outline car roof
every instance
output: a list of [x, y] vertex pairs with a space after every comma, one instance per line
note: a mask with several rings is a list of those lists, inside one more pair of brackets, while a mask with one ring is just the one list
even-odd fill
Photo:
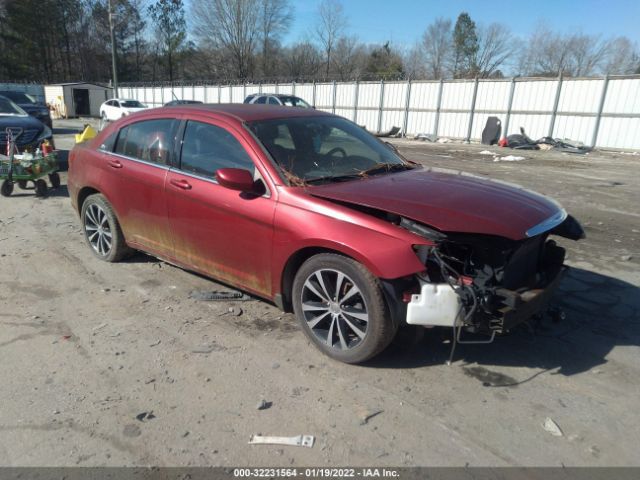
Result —
[[237, 103], [231, 104], [207, 104], [183, 105], [168, 107], [177, 112], [196, 112], [221, 114], [242, 122], [248, 122], [283, 118], [304, 117], [332, 116], [332, 114], [314, 109], [300, 109], [283, 106]]
[[291, 97], [296, 98], [300, 98], [295, 95], [291, 94], [271, 93], [262, 93], [258, 94], [253, 94], [253, 96], [272, 96], [278, 98], [289, 98]]

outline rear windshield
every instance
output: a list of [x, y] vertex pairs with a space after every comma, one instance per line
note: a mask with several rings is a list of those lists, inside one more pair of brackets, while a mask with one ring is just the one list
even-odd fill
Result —
[[10, 91], [1, 91], [0, 94], [1, 95], [8, 98], [14, 102], [20, 104], [32, 104], [36, 102], [33, 98], [22, 92]]
[[283, 105], [297, 107], [307, 108], [311, 108], [311, 107], [308, 103], [301, 99], [300, 98], [291, 96], [292, 97], [280, 97], [281, 102], [282, 100]]
[[24, 110], [17, 105], [6, 97], [0, 96], [0, 115], [19, 115], [23, 116], [28, 114]]

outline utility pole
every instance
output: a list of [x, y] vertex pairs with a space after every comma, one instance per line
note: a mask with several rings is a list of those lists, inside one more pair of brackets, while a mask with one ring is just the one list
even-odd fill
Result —
[[111, 0], [108, 0], [108, 8], [109, 22], [111, 42], [112, 58], [112, 70], [114, 99], [118, 97], [117, 63], [116, 50], [114, 28], [114, 15], [112, 11], [112, 5]]

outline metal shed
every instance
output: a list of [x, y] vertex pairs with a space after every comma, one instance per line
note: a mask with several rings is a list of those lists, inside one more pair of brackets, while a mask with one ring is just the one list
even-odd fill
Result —
[[52, 113], [54, 118], [84, 117], [99, 117], [100, 113], [99, 110], [102, 103], [112, 97], [112, 88], [107, 86], [84, 82], [73, 82], [48, 85], [44, 85], [45, 100], [51, 107]]

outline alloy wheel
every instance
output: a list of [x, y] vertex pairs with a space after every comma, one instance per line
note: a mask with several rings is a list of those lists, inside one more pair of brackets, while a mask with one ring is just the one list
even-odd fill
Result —
[[366, 336], [369, 322], [369, 314], [364, 297], [360, 289], [351, 278], [338, 270], [330, 269], [319, 269], [308, 276], [303, 285], [301, 295], [302, 312], [309, 328], [316, 338], [330, 347], [339, 350], [349, 350], [360, 344]]
[[106, 256], [110, 253], [112, 246], [112, 229], [107, 214], [99, 205], [93, 203], [85, 210], [85, 233], [90, 244], [95, 251], [101, 256]]

